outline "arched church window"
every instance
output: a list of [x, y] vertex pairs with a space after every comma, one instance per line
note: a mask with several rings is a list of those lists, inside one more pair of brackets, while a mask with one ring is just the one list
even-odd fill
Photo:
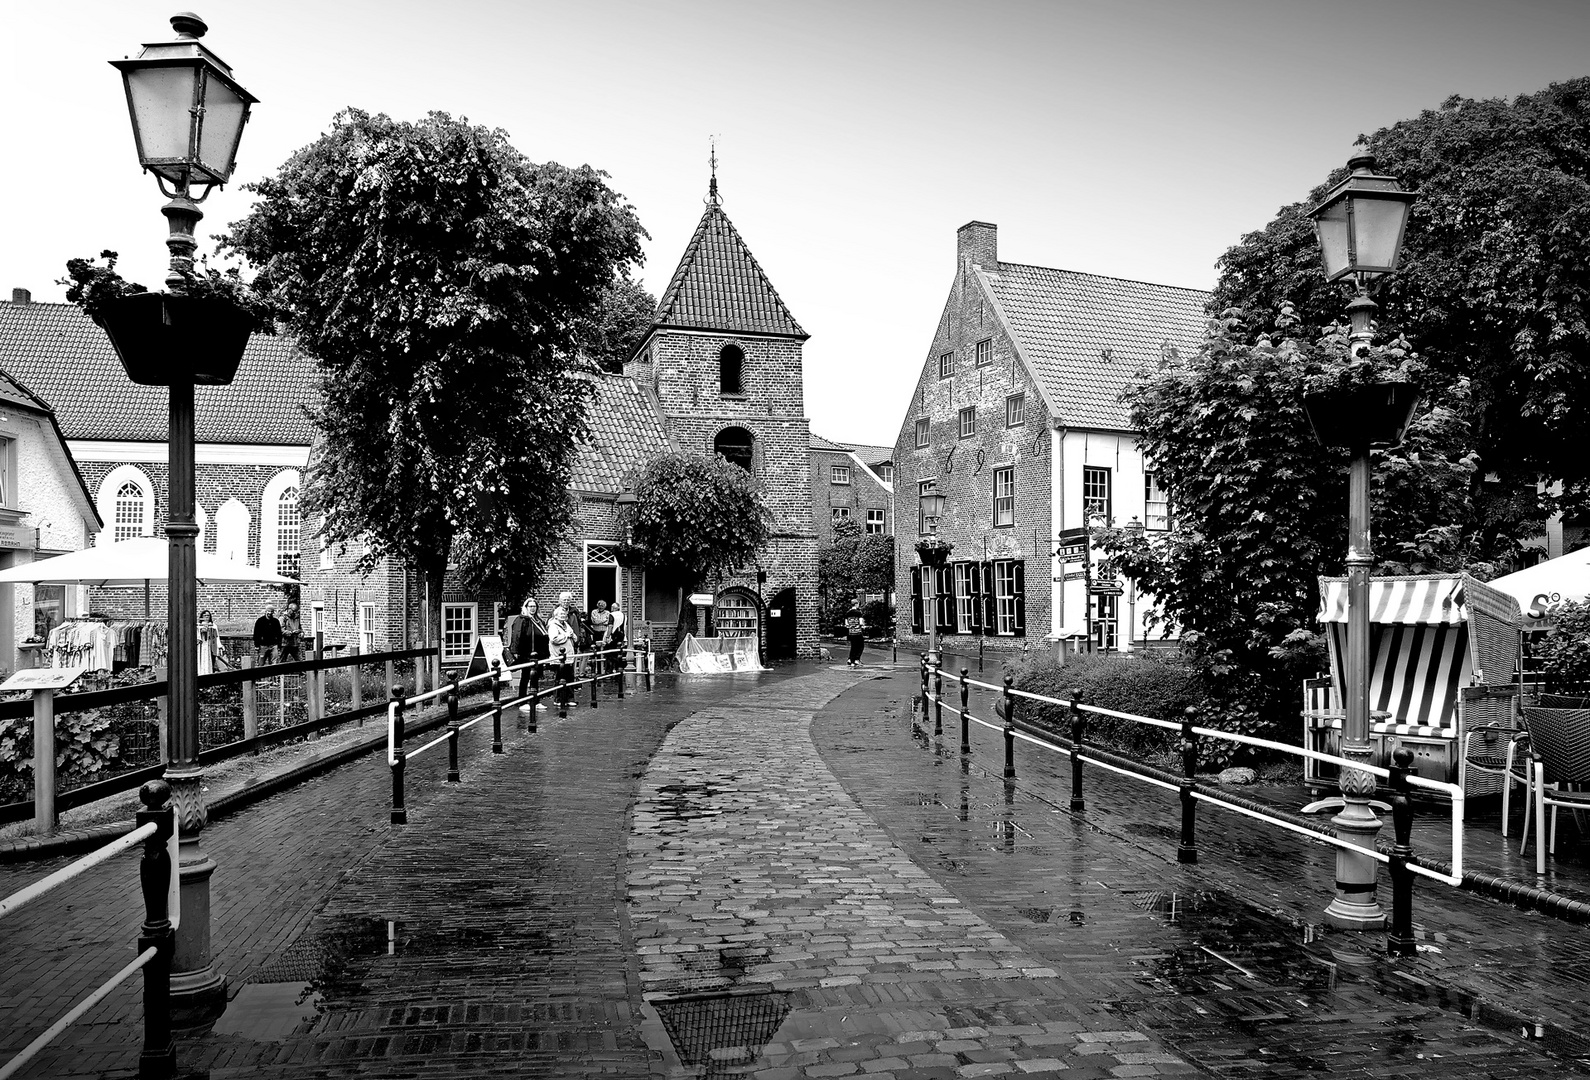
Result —
[[119, 542], [141, 536], [145, 495], [140, 486], [136, 482], [129, 481], [121, 484], [116, 493], [115, 504], [114, 541]]
[[748, 430], [738, 427], [728, 427], [719, 432], [714, 441], [714, 451], [730, 462], [750, 472], [753, 468], [754, 438]]
[[735, 344], [728, 344], [721, 349], [719, 354], [720, 368], [720, 393], [725, 394], [743, 394], [743, 378], [744, 356], [743, 351]]
[[276, 529], [277, 533], [276, 556], [276, 572], [285, 576], [297, 576], [299, 572], [301, 532], [301, 515], [299, 505], [299, 492], [297, 487], [289, 487], [280, 494], [277, 504]]

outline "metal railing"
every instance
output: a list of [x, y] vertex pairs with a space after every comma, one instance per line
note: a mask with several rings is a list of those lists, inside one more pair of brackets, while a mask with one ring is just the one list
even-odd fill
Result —
[[[507, 666], [494, 659], [489, 671], [454, 680], [422, 694], [405, 695], [400, 687], [392, 687], [392, 698], [387, 707], [388, 719], [387, 760], [391, 775], [390, 823], [408, 824], [405, 783], [408, 762], [445, 742], [448, 746], [447, 782], [460, 782], [459, 734], [490, 717], [493, 727], [492, 754], [503, 754], [502, 715], [507, 709], [529, 704], [527, 730], [533, 735], [537, 730], [535, 708], [543, 697], [556, 695], [560, 718], [565, 718], [576, 687], [590, 686], [590, 707], [598, 708], [598, 684], [607, 679], [615, 682], [618, 699], [625, 697], [626, 648], [617, 647], [576, 654], [556, 661], [537, 659]], [[445, 699], [449, 714], [445, 733], [411, 750], [404, 747], [405, 730], [404, 715], [408, 707], [440, 697]], [[490, 679], [492, 702], [477, 715], [460, 722], [458, 692], [461, 688]], [[505, 675], [528, 671], [530, 678], [530, 693], [503, 701], [501, 695]], [[652, 674], [647, 658], [652, 653], [650, 640], [635, 646], [635, 674], [647, 690], [651, 690]], [[572, 678], [575, 660], [588, 662], [593, 674], [579, 679]], [[558, 680], [543, 689], [540, 679], [547, 668], [557, 668]]]
[[[1000, 732], [1004, 741], [1003, 777], [1008, 784], [1016, 781], [1015, 743], [1019, 740], [1047, 751], [1067, 754], [1071, 765], [1070, 810], [1085, 812], [1084, 763], [1179, 794], [1181, 813], [1178, 862], [1197, 863], [1196, 806], [1202, 802], [1317, 841], [1354, 851], [1389, 866], [1393, 901], [1387, 947], [1395, 956], [1415, 953], [1411, 908], [1413, 877], [1418, 875], [1452, 886], [1462, 886], [1464, 795], [1460, 786], [1412, 774], [1413, 752], [1399, 748], [1389, 769], [1275, 741], [1196, 725], [1190, 720], [1168, 721], [1081, 703], [1074, 695], [1069, 701], [1013, 688], [1013, 677], [1006, 675], [1001, 686], [970, 678], [969, 669], [962, 668], [958, 677], [921, 655], [922, 700], [933, 707], [933, 736], [942, 738], [944, 709], [960, 718], [960, 753], [970, 755], [970, 724]], [[1388, 850], [1362, 847], [1310, 823], [1290, 820], [1274, 807], [1209, 787], [1196, 779], [1199, 739], [1218, 739], [1365, 771], [1389, 783], [1395, 840]], [[1183, 769], [1179, 776], [1086, 743], [1086, 715], [1110, 717], [1179, 733]], [[1412, 852], [1412, 789], [1420, 789], [1451, 800], [1452, 856], [1449, 870]], [[1015, 718], [1019, 699], [1050, 704], [1067, 710], [1071, 737], [1067, 738]], [[972, 714], [969, 697], [973, 687], [999, 694], [994, 710], [997, 723]], [[944, 705], [944, 675], [960, 686], [960, 708]]]
[[0, 1080], [8, 1079], [135, 972], [143, 970], [144, 1036], [138, 1071], [139, 1080], [152, 1080], [176, 1076], [176, 1059], [170, 1012], [170, 974], [180, 910], [177, 894], [177, 838], [169, 785], [162, 779], [144, 783], [139, 794], [145, 808], [138, 813], [136, 827], [127, 834], [0, 901], [0, 919], [13, 914], [94, 867], [141, 843], [143, 848], [139, 877], [146, 915], [137, 939], [135, 958], [86, 996], [0, 1067]]

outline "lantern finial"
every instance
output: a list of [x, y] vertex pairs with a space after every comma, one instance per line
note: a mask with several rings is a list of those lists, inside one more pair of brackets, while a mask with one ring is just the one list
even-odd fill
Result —
[[195, 13], [189, 12], [181, 12], [171, 17], [170, 23], [180, 38], [198, 39], [204, 36], [207, 31], [207, 25], [202, 18]]

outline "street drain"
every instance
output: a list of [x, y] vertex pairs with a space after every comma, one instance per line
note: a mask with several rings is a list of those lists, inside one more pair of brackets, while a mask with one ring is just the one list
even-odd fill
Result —
[[787, 994], [762, 988], [731, 988], [726, 990], [648, 994], [645, 999], [655, 1008], [680, 1059], [687, 1065], [705, 1069], [704, 1076], [720, 1076], [754, 1063], [791, 1011]]

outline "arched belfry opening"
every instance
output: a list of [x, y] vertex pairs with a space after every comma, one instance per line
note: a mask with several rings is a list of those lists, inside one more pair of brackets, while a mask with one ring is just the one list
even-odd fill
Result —
[[753, 471], [754, 447], [754, 438], [751, 432], [741, 427], [729, 427], [719, 431], [714, 440], [714, 451], [730, 462], [749, 472]]

